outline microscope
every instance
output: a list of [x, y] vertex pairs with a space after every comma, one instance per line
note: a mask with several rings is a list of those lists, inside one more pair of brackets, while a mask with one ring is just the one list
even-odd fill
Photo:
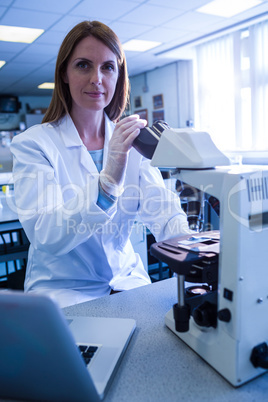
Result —
[[[231, 384], [236, 388], [266, 372], [268, 368], [268, 200], [268, 166], [254, 165], [230, 165], [229, 159], [219, 151], [207, 133], [196, 132], [192, 129], [171, 129], [161, 122], [142, 135], [157, 138], [155, 149], [151, 154], [151, 164], [160, 168], [173, 170], [173, 175], [181, 181], [207, 194], [219, 201], [219, 230], [195, 232], [189, 235], [175, 237], [151, 245], [151, 254], [168, 265], [177, 277], [177, 302], [166, 315], [165, 320], [166, 326], [199, 355]], [[142, 144], [137, 145], [141, 153]], [[157, 130], [158, 134], [149, 132]]]

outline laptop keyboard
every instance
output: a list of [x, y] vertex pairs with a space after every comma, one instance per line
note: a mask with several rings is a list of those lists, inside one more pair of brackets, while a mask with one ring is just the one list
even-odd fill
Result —
[[87, 365], [91, 362], [98, 349], [98, 346], [86, 345], [78, 345], [78, 348], [85, 363]]

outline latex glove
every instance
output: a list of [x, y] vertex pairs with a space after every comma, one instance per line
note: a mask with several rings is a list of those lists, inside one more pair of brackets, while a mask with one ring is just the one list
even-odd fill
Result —
[[108, 151], [107, 162], [105, 168], [100, 173], [100, 183], [105, 192], [113, 196], [117, 197], [122, 194], [125, 177], [129, 151], [131, 149], [133, 142], [138, 135], [141, 129], [145, 127], [147, 123], [147, 120], [140, 119], [138, 115], [131, 115], [119, 121], [116, 125], [111, 139], [109, 144]]

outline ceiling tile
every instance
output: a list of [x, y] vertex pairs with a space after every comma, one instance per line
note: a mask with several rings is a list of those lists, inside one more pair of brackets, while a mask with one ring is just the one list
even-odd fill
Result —
[[7, 9], [6, 7], [1, 7], [0, 5], [0, 19], [4, 13]]
[[149, 0], [148, 4], [150, 4], [161, 5], [161, 6], [177, 8], [182, 10], [186, 10], [191, 11], [189, 10], [194, 10], [209, 2], [209, 0], [186, 0], [188, 1], [182, 0], [165, 0], [163, 5], [163, 0]]
[[7, 7], [11, 5], [13, 1], [14, 0], [1, 0], [1, 6], [6, 6]]
[[63, 40], [65, 35], [63, 34], [65, 33], [61, 32], [49, 30], [49, 31], [46, 32], [46, 30], [35, 42], [35, 44], [39, 45], [40, 44], [49, 44], [54, 45], [59, 47]]
[[40, 66], [43, 63], [49, 62], [57, 53], [58, 51], [58, 47], [52, 48], [51, 46], [51, 51], [49, 52], [44, 49], [39, 47], [37, 53], [35, 48], [29, 48], [17, 55], [18, 56], [14, 58], [14, 61], [19, 62], [25, 62], [29, 61], [29, 59], [37, 60]]
[[48, 0], [43, 1], [37, 0], [15, 0], [13, 6], [16, 7], [29, 10], [46, 11], [53, 11], [53, 13], [57, 13], [64, 14], [67, 12], [80, 2], [80, 0], [66, 0], [62, 1]]
[[35, 63], [25, 63], [11, 62], [9, 65], [8, 69], [3, 69], [1, 73], [1, 77], [3, 78], [7, 77], [14, 76], [15, 80], [26, 75], [30, 73], [39, 67], [39, 63], [33, 64]]
[[[251, 16], [259, 15], [263, 13], [267, 13], [268, 11], [268, 3], [266, 0], [264, 3], [257, 6], [240, 14], [233, 16], [233, 19], [236, 20], [240, 21], [242, 19], [247, 19], [253, 17]], [[268, 19], [268, 14], [267, 17]]]
[[[56, 31], [63, 32], [65, 36], [76, 24], [88, 19], [87, 17], [83, 16], [84, 17], [78, 16], [68, 15], [61, 18], [56, 24], [55, 23], [51, 29], [52, 32]], [[108, 21], [102, 20], [103, 23], [109, 24], [110, 21]]]
[[130, 23], [118, 21], [110, 24], [111, 29], [113, 30], [120, 39], [121, 41], [125, 41], [131, 38], [135, 38], [141, 34], [142, 34], [150, 30], [152, 27], [148, 25]]
[[158, 6], [143, 4], [131, 12], [122, 17], [122, 21], [131, 22], [135, 22], [139, 21], [139, 23], [146, 24], [153, 26], [161, 25], [172, 19], [177, 16], [183, 14], [183, 12], [178, 10], [174, 11], [174, 9], [163, 6]]
[[207, 31], [209, 25], [215, 24], [224, 20], [224, 18], [215, 16], [211, 16], [206, 14], [202, 14], [197, 12], [189, 12], [187, 13], [186, 13], [181, 16], [175, 18], [167, 23], [163, 25], [164, 27], [182, 30], [189, 31]]
[[6, 42], [0, 41], [0, 54], [4, 53], [5, 51], [10, 52], [11, 52], [14, 54], [16, 54], [20, 52], [26, 48], [27, 48], [28, 44], [22, 43], [10, 42]]
[[139, 6], [136, 2], [121, 0], [104, 0], [100, 1], [90, 0], [86, 0], [73, 9], [70, 14], [75, 15], [83, 16], [90, 19], [106, 19], [113, 20], [117, 19], [126, 13]]
[[48, 29], [54, 22], [58, 20], [59, 16], [60, 15], [46, 12], [39, 12], [13, 8], [8, 10], [6, 14], [0, 19], [0, 24], [5, 25], [18, 26], [25, 27]]
[[154, 28], [147, 32], [139, 36], [138, 35], [138, 39], [147, 40], [152, 40], [164, 43], [168, 42], [181, 38], [187, 34], [187, 32], [188, 31], [168, 29], [170, 28], [157, 27], [159, 28]]

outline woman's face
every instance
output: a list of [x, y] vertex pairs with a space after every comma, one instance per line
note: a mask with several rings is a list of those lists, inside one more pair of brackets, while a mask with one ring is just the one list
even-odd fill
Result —
[[86, 37], [78, 43], [69, 60], [63, 82], [68, 83], [72, 99], [72, 112], [79, 109], [96, 110], [96, 111], [104, 109], [112, 100], [115, 90], [118, 77], [118, 65], [116, 56], [111, 50], [100, 41], [92, 37]]

